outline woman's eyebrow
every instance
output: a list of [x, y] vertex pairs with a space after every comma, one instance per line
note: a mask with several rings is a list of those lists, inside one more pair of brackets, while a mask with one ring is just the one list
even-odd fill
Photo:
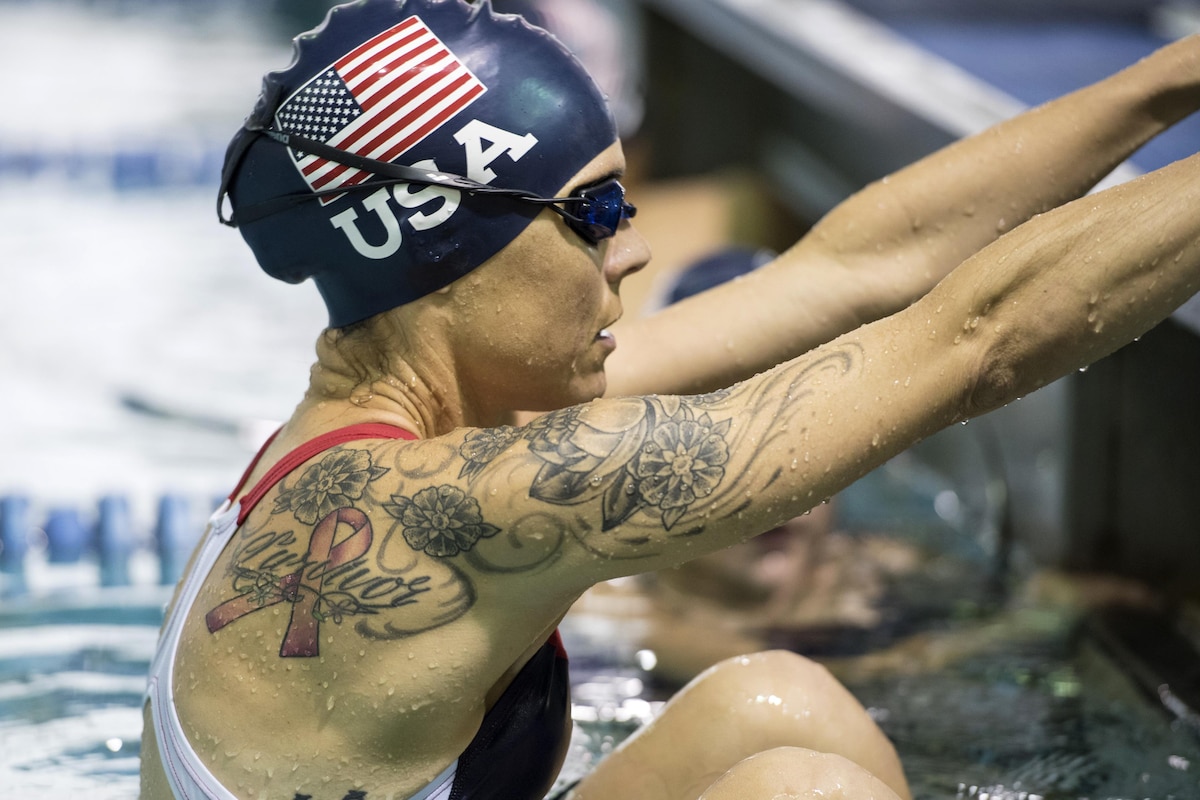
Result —
[[625, 175], [625, 170], [621, 168], [616, 168], [596, 178], [581, 182], [572, 187], [568, 192], [571, 194], [597, 186], [610, 180], [623, 178]]

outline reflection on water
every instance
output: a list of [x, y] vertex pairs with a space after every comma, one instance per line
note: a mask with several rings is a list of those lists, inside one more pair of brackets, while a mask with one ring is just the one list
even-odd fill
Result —
[[895, 741], [915, 787], [922, 797], [1016, 799], [1024, 793], [1052, 800], [1083, 798], [1184, 798], [1200, 796], [1200, 742], [1194, 732], [1148, 702], [1146, 697], [1092, 640], [1074, 641], [1067, 630], [1037, 641], [996, 642], [993, 650], [963, 660], [949, 669], [847, 682], [866, 705], [887, 709], [881, 725]]
[[[1032, 583], [1025, 597], [1004, 610], [932, 626], [871, 653], [828, 661], [896, 743], [917, 797], [926, 800], [1187, 800], [1200, 796], [1200, 732], [1168, 714], [1145, 693], [1081, 625], [1080, 609], [1046, 600], [1064, 588]], [[167, 590], [139, 588], [8, 603], [0, 615], [0, 784], [8, 797], [129, 799], [136, 795], [142, 692]], [[658, 684], [652, 659], [629, 635], [630, 621], [580, 613], [563, 624], [564, 641], [572, 657], [575, 733], [563, 780], [578, 776], [652, 716], [670, 688]]]

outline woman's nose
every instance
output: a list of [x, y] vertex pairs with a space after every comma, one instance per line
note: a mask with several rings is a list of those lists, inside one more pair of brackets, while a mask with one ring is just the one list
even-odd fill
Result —
[[627, 218], [620, 223], [616, 233], [609, 243], [605, 258], [605, 272], [607, 280], [614, 284], [644, 268], [651, 258], [651, 250], [649, 244], [632, 223]]

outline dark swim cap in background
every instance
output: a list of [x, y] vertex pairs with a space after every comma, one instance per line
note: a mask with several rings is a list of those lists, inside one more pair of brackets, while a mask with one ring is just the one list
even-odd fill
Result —
[[[299, 135], [372, 159], [460, 175], [491, 185], [554, 197], [575, 174], [618, 138], [606, 100], [579, 62], [553, 36], [515, 16], [495, 14], [487, 0], [473, 6], [461, 0], [360, 0], [333, 8], [322, 26], [297, 38], [294, 61], [287, 69], [267, 74], [258, 104], [247, 123]], [[238, 226], [264, 271], [294, 284], [311, 277], [325, 300], [333, 328], [351, 324], [433, 292], [478, 267], [520, 234], [541, 210], [535, 205], [438, 186], [398, 184], [312, 199]], [[243, 149], [243, 137], [254, 137], [230, 179], [229, 196], [233, 211], [286, 195], [351, 186], [371, 179], [371, 174], [300, 152], [243, 128], [230, 145], [230, 155]]]

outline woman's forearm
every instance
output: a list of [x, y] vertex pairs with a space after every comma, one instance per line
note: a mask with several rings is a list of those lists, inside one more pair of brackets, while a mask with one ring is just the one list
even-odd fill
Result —
[[1200, 157], [1195, 155], [1153, 173], [1038, 216], [971, 259], [909, 312], [916, 318], [953, 300], [959, 317], [943, 317], [938, 337], [969, 336], [978, 328], [987, 337], [978, 384], [972, 394], [968, 414], [983, 413], [1104, 356], [1142, 335], [1200, 289]]
[[813, 230], [813, 240], [833, 258], [852, 267], [861, 279], [856, 313], [863, 322], [894, 312], [928, 291], [938, 280], [979, 249], [1031, 217], [1082, 195], [1147, 141], [1200, 106], [1200, 37], [1191, 37], [1164, 48], [1107, 79], [1057, 99], [950, 146], [869, 187], [835, 210]]

